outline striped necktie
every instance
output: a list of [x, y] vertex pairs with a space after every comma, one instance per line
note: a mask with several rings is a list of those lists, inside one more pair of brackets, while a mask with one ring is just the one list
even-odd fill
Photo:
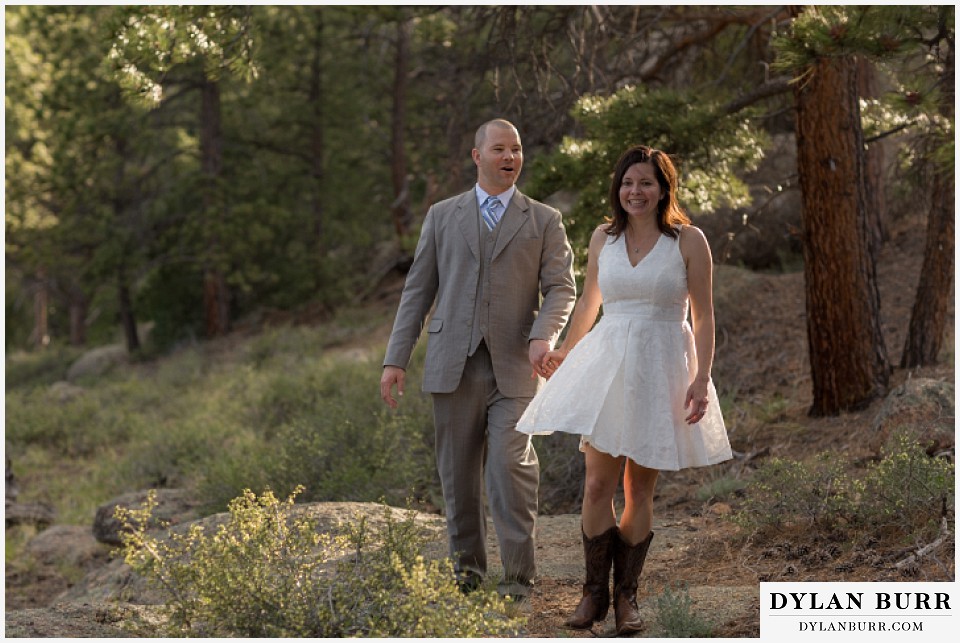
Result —
[[493, 230], [499, 221], [502, 215], [500, 211], [502, 205], [499, 199], [494, 196], [488, 196], [481, 207], [481, 215], [489, 230]]

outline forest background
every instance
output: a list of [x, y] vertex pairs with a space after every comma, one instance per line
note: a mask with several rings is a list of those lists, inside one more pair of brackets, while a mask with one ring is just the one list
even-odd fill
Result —
[[[582, 277], [588, 235], [608, 211], [606, 188], [613, 162], [626, 145], [643, 142], [673, 154], [681, 170], [681, 202], [711, 241], [720, 289], [754, 284], [746, 275], [803, 272], [809, 377], [799, 398], [813, 417], [857, 411], [886, 394], [895, 371], [951, 362], [954, 236], [954, 7], [945, 5], [804, 7], [760, 6], [485, 5], [481, 6], [9, 6], [5, 7], [5, 446], [30, 497], [51, 504], [61, 522], [84, 523], [100, 503], [126, 490], [184, 486], [210, 511], [221, 510], [246, 488], [287, 494], [305, 483], [301, 500], [377, 500], [442, 505], [432, 463], [429, 400], [409, 395], [400, 413], [389, 414], [376, 397], [378, 354], [428, 205], [472, 186], [476, 174], [470, 157], [474, 130], [484, 120], [502, 116], [517, 124], [525, 148], [522, 191], [561, 208]], [[875, 263], [894, 229], [924, 227], [926, 239], [904, 346], [887, 346], [881, 333]], [[545, 511], [576, 510], [579, 474], [562, 444], [554, 454], [561, 466], [546, 469]], [[726, 416], [783, 406], [784, 389], [759, 402], [731, 378], [718, 383]], [[342, 346], [362, 347], [369, 359], [345, 363], [326, 359]], [[42, 471], [66, 465], [70, 472], [53, 480]]]

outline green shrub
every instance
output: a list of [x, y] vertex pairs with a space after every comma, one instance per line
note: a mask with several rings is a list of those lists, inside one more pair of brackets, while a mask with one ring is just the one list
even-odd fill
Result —
[[8, 355], [5, 362], [5, 386], [7, 391], [32, 387], [49, 385], [64, 379], [70, 364], [80, 356], [82, 349], [74, 347], [56, 345], [29, 352], [21, 351]]
[[786, 459], [774, 458], [762, 465], [756, 472], [748, 487], [744, 510], [736, 515], [738, 522], [747, 527], [778, 527], [784, 524], [814, 525], [827, 529], [840, 527], [846, 520], [850, 513], [853, 501], [851, 484], [845, 473], [845, 462], [829, 453], [822, 453], [815, 457], [812, 464]]
[[221, 427], [207, 423], [201, 423], [192, 418], [179, 420], [175, 419], [158, 420], [151, 425], [151, 430], [131, 443], [115, 467], [115, 475], [124, 480], [126, 488], [135, 489], [190, 486], [194, 483], [197, 473], [215, 464], [222, 456], [226, 445], [235, 444], [238, 438]]
[[712, 634], [713, 624], [692, 611], [692, 600], [689, 595], [686, 584], [675, 587], [667, 586], [661, 594], [656, 598], [656, 622], [659, 635], [664, 638], [709, 638]]
[[955, 502], [955, 469], [952, 463], [942, 458], [929, 457], [923, 447], [905, 433], [895, 433], [884, 451], [882, 459], [871, 467], [859, 485], [861, 491], [856, 517], [859, 522], [876, 528], [909, 526], [915, 535], [922, 538], [936, 533], [945, 508], [952, 508]]
[[314, 410], [320, 402], [320, 394], [316, 375], [312, 373], [299, 373], [295, 374], [281, 373], [266, 382], [259, 397], [251, 410], [251, 422], [260, 434], [269, 439], [275, 436], [279, 427], [294, 421]]
[[245, 488], [261, 489], [269, 488], [284, 496], [300, 485], [305, 488], [304, 501], [376, 501], [382, 498], [397, 505], [412, 495], [431, 496], [435, 484], [432, 447], [433, 425], [430, 399], [416, 390], [417, 373], [408, 374], [409, 388], [398, 411], [389, 410], [378, 396], [380, 368], [369, 362], [327, 361], [307, 366], [298, 371], [277, 374], [272, 371], [259, 376], [259, 384], [246, 386], [248, 398], [253, 401], [239, 419], [252, 437], [241, 444], [237, 442], [204, 468], [201, 484], [205, 498], [215, 507], [221, 508]]
[[748, 528], [778, 527], [782, 525], [811, 526], [843, 532], [851, 530], [876, 535], [879, 530], [894, 528], [916, 539], [922, 539], [936, 533], [943, 515], [953, 505], [955, 498], [954, 465], [945, 459], [929, 457], [922, 446], [906, 432], [895, 432], [883, 452], [883, 457], [858, 478], [852, 478], [845, 472], [853, 468], [853, 464], [828, 453], [818, 455], [811, 464], [783, 459], [773, 459], [758, 469], [747, 488], [743, 509], [734, 515], [734, 521]]
[[210, 535], [199, 524], [182, 533], [171, 532], [168, 539], [156, 539], [142, 528], [154, 505], [152, 497], [141, 510], [118, 510], [117, 516], [126, 526], [124, 553], [126, 562], [164, 590], [168, 597], [166, 634], [193, 636], [292, 637], [450, 637], [516, 635], [521, 623], [507, 615], [507, 605], [492, 592], [479, 591], [466, 596], [457, 589], [449, 559], [429, 560], [422, 555], [427, 539], [413, 511], [399, 521], [388, 507], [384, 507], [384, 525], [376, 532], [361, 518], [339, 534], [321, 534], [315, 521], [294, 511], [294, 494], [281, 503], [270, 491], [258, 497], [248, 491], [230, 503], [228, 518]]
[[[336, 326], [281, 328], [240, 345], [212, 342], [179, 350], [154, 362], [133, 364], [115, 375], [90, 381], [76, 396], [60, 399], [44, 385], [19, 385], [7, 392], [5, 425], [8, 450], [32, 500], [52, 502], [61, 514], [83, 523], [90, 519], [84, 512], [123, 491], [153, 487], [185, 487], [208, 511], [221, 511], [245, 489], [270, 490], [285, 496], [300, 484], [306, 487], [302, 500], [345, 500], [402, 502], [412, 495], [436, 501], [441, 496], [433, 459], [433, 426], [430, 396], [419, 391], [425, 347], [416, 349], [408, 374], [407, 392], [398, 411], [389, 411], [379, 397], [380, 362], [330, 354], [326, 349], [335, 342], [352, 342], [378, 320], [358, 314]], [[47, 357], [39, 354], [8, 359], [8, 375], [19, 360], [46, 364]], [[47, 468], [69, 462], [70, 471], [63, 478], [46, 475]]]
[[297, 486], [287, 488], [277, 485], [276, 475], [271, 473], [280, 470], [277, 460], [278, 456], [269, 444], [247, 433], [233, 438], [220, 456], [206, 461], [197, 474], [199, 479], [196, 484], [197, 496], [204, 513], [213, 513], [222, 511], [228, 508], [230, 500], [242, 493], [244, 489], [278, 489], [282, 495]]
[[391, 502], [403, 501], [418, 486], [423, 484], [432, 462], [431, 456], [421, 437], [424, 428], [418, 419], [384, 410], [362, 423], [345, 420], [338, 422], [323, 422], [313, 419], [292, 424], [280, 437], [282, 452], [276, 477], [285, 476], [288, 482], [305, 482], [309, 485], [306, 497], [312, 500], [343, 500], [372, 501], [386, 495]]
[[323, 328], [311, 328], [296, 326], [278, 326], [265, 329], [259, 334], [251, 338], [243, 348], [242, 361], [259, 369], [267, 368], [279, 363], [287, 365], [301, 363], [305, 354], [314, 358], [322, 356], [330, 340], [327, 336], [330, 331]]
[[71, 457], [80, 457], [93, 455], [102, 449], [127, 442], [132, 434], [137, 432], [144, 418], [121, 401], [113, 399], [101, 391], [89, 390], [69, 400], [59, 401], [46, 388], [36, 388], [31, 390], [10, 392], [6, 399], [5, 438], [15, 446], [40, 445], [61, 455]]

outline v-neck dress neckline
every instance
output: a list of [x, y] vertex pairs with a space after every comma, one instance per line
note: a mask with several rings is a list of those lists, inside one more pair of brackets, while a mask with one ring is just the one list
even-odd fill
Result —
[[631, 260], [629, 244], [627, 242], [627, 236], [625, 231], [622, 236], [623, 240], [624, 250], [628, 262], [632, 268], [636, 268], [646, 260], [656, 249], [664, 236], [661, 232], [659, 235], [653, 246], [634, 264]]

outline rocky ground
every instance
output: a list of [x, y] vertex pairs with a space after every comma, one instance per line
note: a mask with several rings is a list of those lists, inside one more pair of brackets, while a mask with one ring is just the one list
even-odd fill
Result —
[[[650, 625], [645, 636], [656, 636], [657, 597], [667, 588], [685, 588], [693, 602], [693, 613], [710, 622], [718, 638], [759, 638], [759, 580], [876, 581], [943, 580], [953, 575], [952, 543], [946, 544], [941, 552], [905, 574], [893, 566], [910, 551], [871, 551], [869, 560], [854, 550], [843, 555], [835, 544], [809, 541], [802, 533], [785, 533], [775, 541], [741, 545], [742, 539], [734, 538], [736, 529], [725, 517], [730, 508], [721, 502], [704, 506], [688, 500], [661, 511], [639, 590], [641, 611]], [[59, 543], [34, 548], [40, 562], [29, 574], [7, 576], [6, 637], [120, 637], [156, 635], [156, 611], [152, 606], [138, 604], [159, 598], [120, 561], [107, 558], [108, 546], [96, 543], [89, 531], [63, 533]], [[538, 528], [538, 564], [541, 578], [532, 597], [526, 636], [576, 638], [611, 635], [613, 615], [587, 632], [564, 629], [563, 622], [579, 599], [582, 565], [578, 515], [541, 516]], [[378, 505], [357, 503], [323, 503], [305, 508], [328, 524], [354, 519], [358, 512], [374, 519], [382, 511]], [[72, 583], [58, 574], [53, 550], [62, 557], [73, 551], [93, 567], [86, 576]], [[491, 555], [491, 574], [498, 574], [498, 548], [492, 532], [487, 540]], [[422, 519], [442, 533], [442, 520], [433, 514], [424, 514]], [[670, 483], [668, 492], [685, 494], [682, 482]]]
[[[668, 587], [686, 586], [695, 612], [712, 623], [715, 636], [723, 638], [759, 637], [759, 581], [870, 581], [953, 580], [954, 570], [952, 531], [941, 547], [915, 565], [897, 567], [913, 550], [900, 547], [844, 548], [801, 532], [785, 531], [774, 538], [746, 539], [726, 517], [732, 509], [727, 503], [697, 500], [696, 490], [725, 474], [737, 475], [771, 455], [799, 458], [827, 450], [845, 454], [853, 460], [875, 457], [882, 427], [876, 420], [894, 402], [879, 400], [863, 411], [830, 418], [808, 418], [810, 379], [806, 358], [803, 279], [801, 274], [765, 275], [721, 267], [716, 274], [718, 337], [716, 378], [738, 392], [738, 399], [772, 408], [760, 422], [730, 422], [739, 428], [730, 437], [741, 458], [711, 469], [662, 474], [658, 489], [654, 539], [640, 585], [641, 610], [651, 623], [645, 636], [655, 636], [654, 617], [657, 597]], [[28, 548], [32, 560], [6, 568], [6, 635], [12, 637], [89, 637], [150, 636], [154, 617], [152, 609], [129, 602], [137, 585], [109, 559], [109, 546], [97, 542], [88, 527], [56, 526], [37, 536]], [[531, 637], [587, 637], [609, 635], [612, 618], [584, 633], [563, 629], [562, 622], [579, 600], [583, 564], [578, 515], [572, 514], [542, 516], [538, 527], [538, 561], [541, 577], [533, 596], [526, 634]], [[922, 255], [922, 235], [906, 227], [886, 244], [878, 263], [884, 334], [892, 362], [896, 365], [905, 337]], [[895, 370], [890, 389], [918, 380], [954, 383], [953, 351], [943, 365], [912, 372]], [[953, 400], [947, 409], [920, 408], [906, 411], [953, 424]], [[332, 503], [311, 509], [332, 519], [359, 508], [349, 503]], [[954, 310], [951, 302], [948, 342], [953, 343]], [[496, 545], [491, 528], [490, 547], [496, 561]], [[440, 521], [439, 517], [425, 515], [424, 520]], [[360, 510], [377, 510], [373, 504]]]
[[[104, 562], [70, 587], [63, 583], [55, 592], [52, 572], [44, 579], [38, 574], [34, 580], [41, 582], [33, 587], [18, 585], [26, 579], [7, 577], [8, 607], [6, 617], [6, 635], [10, 637], [111, 637], [150, 634], [155, 610], [137, 602], [154, 600], [158, 597], [118, 561]], [[542, 516], [538, 529], [538, 561], [542, 579], [535, 591], [528, 623], [528, 633], [530, 637], [591, 636], [591, 632], [572, 632], [562, 628], [562, 622], [580, 595], [581, 555], [579, 536], [579, 515]], [[655, 597], [663, 583], [681, 579], [674, 569], [694, 564], [690, 558], [700, 556], [702, 534], [721, 520], [717, 513], [658, 521], [641, 592], [642, 610], [653, 615]], [[757, 636], [758, 628], [757, 584], [748, 578], [698, 577], [689, 590], [698, 610], [711, 615], [717, 624], [731, 631], [731, 636]], [[373, 504], [347, 503], [325, 503], [309, 506], [310, 513], [329, 523], [354, 519], [358, 511], [370, 517], [378, 516], [382, 508]], [[10, 608], [11, 591], [24, 596], [33, 592], [34, 607]], [[493, 575], [499, 571], [498, 547], [492, 532], [489, 541]], [[62, 543], [64, 550], [83, 542], [92, 543], [94, 539], [74, 533], [72, 544]], [[423, 520], [436, 526], [442, 535], [442, 520], [426, 513]], [[597, 634], [612, 626], [612, 612], [610, 623], [594, 626]]]

